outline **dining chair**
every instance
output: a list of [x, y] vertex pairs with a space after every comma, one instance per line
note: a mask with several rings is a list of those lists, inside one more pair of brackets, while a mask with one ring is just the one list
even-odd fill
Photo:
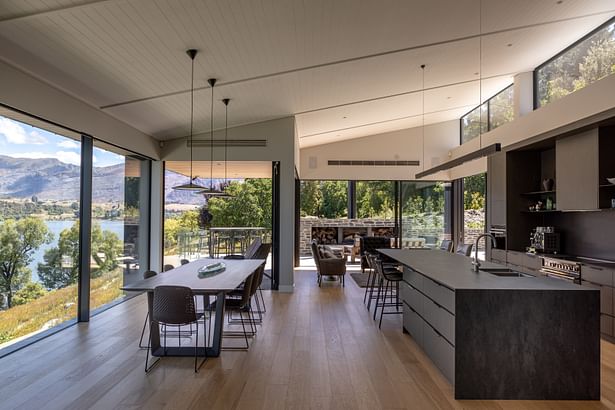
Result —
[[445, 240], [442, 240], [440, 245], [440, 249], [448, 252], [452, 252], [453, 248], [453, 242], [450, 240]]
[[170, 264], [166, 264], [163, 266], [163, 270], [164, 272], [174, 269], [174, 266]]
[[[142, 348], [146, 348], [147, 347], [142, 344], [143, 341], [144, 333], [148, 323], [149, 315], [149, 309], [146, 315], [146, 317], [144, 321], [143, 327], [139, 342], [139, 348], [144, 349]], [[152, 270], [148, 270], [143, 273], [143, 279], [148, 279], [157, 275], [157, 272], [156, 272]]]
[[[228, 315], [230, 315], [234, 312], [238, 312], [240, 316], [239, 322], [241, 323], [243, 332], [225, 331], [223, 333], [223, 338], [231, 338], [241, 336], [245, 339], [245, 347], [242, 346], [238, 347], [228, 347], [222, 346], [222, 350], [245, 350], [249, 349], [249, 343], [248, 338], [254, 335], [255, 331], [252, 327], [251, 332], [248, 332], [246, 328], [246, 323], [253, 327], [253, 325], [249, 319], [252, 319], [249, 305], [252, 292], [252, 284], [257, 272], [253, 272], [245, 281], [241, 294], [241, 298], [235, 299], [227, 299], [224, 301], [215, 301], [208, 306], [211, 311], [215, 310], [217, 303], [225, 303], [225, 309]], [[245, 313], [248, 318], [243, 318]]]
[[181, 265], [185, 265], [191, 262], [187, 259], [181, 259], [180, 262]]
[[[177, 335], [180, 346], [182, 336], [180, 330], [182, 326], [196, 324], [194, 352], [194, 370], [196, 374], [207, 358], [206, 351], [206, 343], [207, 337], [204, 324], [203, 329], [205, 334], [203, 335], [204, 359], [198, 365], [199, 331], [198, 320], [205, 316], [201, 313], [197, 313], [195, 304], [194, 295], [190, 288], [182, 286], [158, 286], [154, 288], [152, 315], [150, 322], [150, 326], [163, 326], [163, 349], [166, 354], [167, 348], [167, 338], [169, 334], [165, 329], [169, 326], [178, 328]], [[147, 373], [162, 359], [160, 358], [148, 367], [151, 342], [151, 331], [148, 339], [148, 343], [146, 356], [145, 371]]]
[[471, 255], [473, 244], [466, 244], [458, 243], [456, 253], [459, 254], [469, 257]]

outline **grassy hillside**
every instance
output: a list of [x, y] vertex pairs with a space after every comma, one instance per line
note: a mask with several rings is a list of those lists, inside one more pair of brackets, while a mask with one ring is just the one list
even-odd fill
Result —
[[[77, 316], [77, 285], [75, 284], [59, 289], [50, 291], [40, 298], [23, 305], [19, 305], [7, 310], [0, 311], [0, 349], [2, 344], [25, 335], [52, 327]], [[123, 296], [123, 292], [119, 288], [122, 284], [122, 268], [118, 268], [113, 271], [105, 274], [100, 277], [91, 280], [91, 306], [92, 310]]]

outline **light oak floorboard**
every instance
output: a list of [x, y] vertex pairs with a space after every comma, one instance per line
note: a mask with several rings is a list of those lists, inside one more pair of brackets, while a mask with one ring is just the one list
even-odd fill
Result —
[[[208, 359], [198, 374], [193, 373], [193, 358], [164, 358], [149, 375], [144, 373], [145, 351], [138, 349], [137, 345], [146, 311], [146, 298], [141, 295], [93, 317], [90, 323], [73, 326], [0, 360], [0, 409], [251, 409], [499, 409], [615, 409], [615, 345], [602, 341], [602, 398], [601, 402], [477, 401], [455, 401], [451, 386], [408, 335], [401, 333], [401, 316], [393, 315], [385, 316], [381, 331], [363, 304], [363, 291], [349, 277], [344, 289], [336, 282], [323, 281], [322, 289], [317, 286], [315, 272], [296, 271], [296, 291], [291, 294], [265, 292], [268, 311], [248, 352], [223, 351], [221, 357]], [[228, 344], [241, 342], [227, 339]]]

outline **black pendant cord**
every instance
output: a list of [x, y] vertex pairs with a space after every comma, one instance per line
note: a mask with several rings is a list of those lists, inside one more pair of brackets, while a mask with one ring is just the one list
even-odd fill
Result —
[[213, 191], [213, 165], [214, 157], [213, 159], [214, 143], [214, 87], [217, 79], [212, 78], [207, 81], [211, 87], [211, 125], [210, 130], [211, 128], [210, 143], [210, 190]]
[[190, 146], [190, 184], [193, 180], [193, 128], [194, 108], [193, 110], [194, 104], [194, 61], [196, 54], [196, 50], [189, 50], [188, 53], [191, 58], [191, 106], [190, 129], [190, 136], [189, 140]]
[[[482, 116], [483, 112], [482, 105], [483, 104], [482, 99], [482, 0], [479, 0], [479, 149], [482, 149]], [[488, 121], [488, 118], [485, 119]]]
[[422, 70], [422, 170], [425, 171], [425, 128], [424, 130], [425, 124], [425, 117], [424, 119], [425, 111], [425, 69], [426, 65], [423, 64], [420, 66]]
[[224, 151], [225, 172], [224, 183], [226, 189], [227, 183], [228, 185], [227, 174], [227, 150], [228, 144], [227, 146], [228, 134], [228, 105], [230, 101], [230, 99], [226, 98], [222, 100], [225, 105], [225, 130]]

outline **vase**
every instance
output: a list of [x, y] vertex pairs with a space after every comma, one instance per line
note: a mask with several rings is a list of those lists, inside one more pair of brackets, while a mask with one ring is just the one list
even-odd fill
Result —
[[554, 186], [554, 180], [550, 178], [547, 178], [542, 181], [542, 186], [543, 184], [544, 191], [552, 191]]

